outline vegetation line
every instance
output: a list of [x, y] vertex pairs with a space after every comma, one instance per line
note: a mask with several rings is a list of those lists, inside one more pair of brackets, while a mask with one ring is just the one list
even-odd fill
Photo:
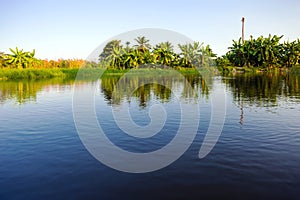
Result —
[[61, 59], [56, 61], [52, 60], [42, 60], [35, 58], [35, 51], [30, 52], [26, 52], [17, 48], [14, 50], [10, 48], [11, 54], [0, 53], [0, 80], [27, 79], [37, 79], [59, 77], [71, 77], [75, 78], [79, 68], [85, 68], [86, 75], [93, 75], [92, 69], [101, 70], [108, 69], [107, 74], [111, 74], [122, 73], [130, 69], [170, 69], [170, 68], [178, 70], [182, 73], [196, 73], [200, 70], [213, 69], [216, 65], [221, 73], [236, 71], [246, 72], [267, 71], [275, 69], [289, 69], [294, 68], [290, 71], [299, 72], [299, 67], [294, 67], [300, 64], [300, 39], [291, 42], [287, 41], [280, 43], [282, 36], [270, 35], [267, 37], [261, 36], [255, 39], [251, 35], [249, 40], [242, 41], [242, 37], [238, 41], [233, 40], [232, 46], [228, 48], [229, 50], [226, 54], [220, 57], [216, 57], [209, 45], [205, 45], [202, 43], [196, 42], [184, 44], [177, 44], [181, 52], [175, 53], [173, 44], [167, 41], [151, 46], [148, 39], [144, 36], [140, 36], [135, 39], [136, 44], [130, 46], [130, 42], [126, 42], [124, 47], [121, 40], [113, 40], [107, 43], [99, 57], [99, 62], [93, 62], [80, 59], [71, 59], [67, 60]]

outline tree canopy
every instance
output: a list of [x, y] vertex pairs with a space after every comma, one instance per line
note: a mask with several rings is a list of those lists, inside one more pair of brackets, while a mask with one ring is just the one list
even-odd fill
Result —
[[266, 37], [261, 36], [255, 39], [251, 35], [249, 40], [242, 42], [241, 37], [238, 41], [233, 40], [232, 46], [228, 48], [230, 50], [222, 57], [217, 59], [217, 63], [220, 65], [229, 65], [241, 67], [255, 67], [268, 68], [268, 69], [276, 67], [291, 67], [299, 63], [300, 55], [300, 39], [291, 42], [287, 41], [280, 43], [280, 41], [283, 36], [270, 35]]
[[213, 66], [212, 57], [216, 56], [212, 51], [209, 45], [205, 46], [204, 47], [203, 43], [195, 42], [188, 44], [177, 44], [181, 52], [175, 54], [173, 44], [168, 41], [164, 42], [151, 46], [149, 40], [144, 36], [139, 36], [133, 40], [138, 44], [131, 46], [128, 41], [125, 48], [121, 44], [121, 40], [113, 40], [107, 43], [103, 50], [103, 52], [99, 55], [99, 59], [102, 63], [106, 63], [110, 68], [120, 69], [137, 68], [144, 66], [157, 67], [182, 67], [193, 68], [203, 66]]

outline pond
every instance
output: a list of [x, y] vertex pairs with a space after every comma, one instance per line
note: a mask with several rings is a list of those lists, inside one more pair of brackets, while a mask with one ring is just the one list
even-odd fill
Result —
[[[300, 76], [293, 75], [271, 74], [249, 75], [244, 74], [233, 77], [216, 76], [205, 79], [198, 75], [172, 76], [168, 75], [150, 76], [107, 76], [95, 81], [79, 80], [74, 85], [74, 80], [56, 79], [36, 81], [0, 82], [0, 199], [118, 199], [167, 199], [182, 198], [189, 199], [212, 198], [236, 198], [251, 199], [256, 198], [295, 199], [299, 198], [300, 171]], [[180, 104], [185, 105], [188, 113], [199, 107], [199, 119], [188, 118], [187, 120], [197, 123], [196, 134], [187, 150], [173, 162], [163, 168], [146, 173], [128, 173], [117, 170], [99, 161], [86, 149], [81, 136], [77, 131], [74, 120], [73, 111], [74, 91], [85, 91], [89, 88], [94, 88], [95, 112], [99, 124], [111, 142], [125, 151], [141, 154], [158, 150], [171, 143], [180, 127], [182, 110]], [[210, 152], [203, 158], [199, 158], [199, 150], [202, 145], [211, 122], [214, 94], [225, 91], [226, 116], [221, 134]], [[129, 127], [133, 124], [141, 128], [152, 125], [149, 113], [158, 106], [152, 117], [165, 118], [162, 128], [155, 135], [146, 138], [136, 137], [126, 134], [119, 126], [130, 122]], [[122, 166], [128, 164], [124, 160], [111, 157], [115, 165]], [[122, 118], [125, 109], [131, 120]], [[187, 138], [190, 134], [188, 130], [185, 134]]]

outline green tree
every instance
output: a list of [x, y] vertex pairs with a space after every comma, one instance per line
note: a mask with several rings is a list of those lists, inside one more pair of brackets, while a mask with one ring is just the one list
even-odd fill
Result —
[[213, 52], [210, 46], [211, 45], [205, 45], [207, 46], [202, 46], [201, 51], [201, 65], [202, 67], [207, 66], [211, 67], [210, 66], [214, 65], [214, 61], [211, 59], [214, 58], [217, 56], [214, 52], [213, 54]]
[[121, 40], [113, 40], [109, 42], [108, 42], [104, 48], [102, 52], [99, 56], [99, 60], [101, 61], [105, 61], [107, 58], [108, 57], [111, 55], [114, 49], [118, 49], [122, 48], [121, 44]]
[[300, 47], [299, 38], [298, 41], [289, 42], [285, 42], [279, 46], [280, 50], [279, 48], [280, 60], [280, 64], [285, 66], [287, 67], [291, 67], [297, 64], [299, 59], [300, 59]]
[[139, 50], [135, 49], [130, 49], [128, 53], [127, 51], [126, 53], [122, 55], [122, 60], [123, 64], [125, 67], [126, 68], [137, 68], [139, 66], [140, 60], [140, 54]]
[[38, 60], [35, 57], [34, 59], [35, 54], [35, 50], [34, 50], [31, 52], [25, 52], [21, 49], [20, 51], [16, 46], [16, 49], [14, 50], [10, 48], [9, 50], [13, 53], [12, 54], [8, 54], [7, 57], [8, 63], [13, 65], [20, 69], [29, 67], [31, 65]]
[[241, 37], [238, 41], [233, 41], [233, 45], [229, 48], [229, 52], [227, 52], [226, 56], [231, 63], [235, 66], [242, 67], [246, 66], [249, 67], [253, 66], [256, 67], [270, 68], [278, 66], [280, 58], [280, 52], [282, 49], [279, 43], [280, 40], [283, 36], [270, 35], [266, 38], [261, 36], [254, 40], [251, 35], [249, 40], [245, 40], [244, 43], [241, 41]]
[[203, 53], [203, 43], [200, 44], [199, 42], [192, 42], [194, 43], [190, 43], [182, 45], [179, 44], [178, 46], [181, 51], [180, 55], [182, 59], [181, 60], [181, 65], [184, 67], [200, 67], [201, 63], [202, 56], [201, 53]]
[[182, 67], [186, 67], [191, 66], [191, 52], [189, 44], [182, 44], [184, 45], [178, 44], [179, 49], [181, 50], [180, 56], [181, 60], [180, 58], [180, 64]]
[[154, 60], [155, 60], [157, 64], [165, 65], [166, 66], [170, 66], [174, 58], [173, 55], [173, 53], [166, 48], [155, 48], [153, 52], [154, 56]]
[[152, 50], [148, 40], [144, 36], [140, 36], [134, 40], [138, 43], [133, 47], [129, 47], [130, 43], [126, 41], [126, 46], [127, 47], [123, 48], [120, 40], [114, 40], [108, 43], [103, 50], [103, 51], [99, 56], [100, 61], [107, 63], [111, 68], [125, 69], [132, 68], [137, 68], [142, 65], [146, 65], [146, 67], [152, 66], [158, 64], [173, 67], [191, 67], [200, 66], [201, 62], [201, 55], [204, 60], [204, 53], [206, 57], [204, 61], [210, 65], [209, 60], [210, 57], [214, 56], [210, 47], [209, 46], [203, 47], [203, 43], [195, 42], [190, 44], [178, 45], [181, 51], [182, 52], [178, 54], [173, 51], [173, 45], [169, 42], [162, 42], [156, 45], [154, 49]]
[[129, 52], [131, 48], [130, 48], [129, 44], [130, 46], [130, 42], [128, 41], [124, 44], [126, 44], [125, 50], [127, 51], [125, 52]]
[[5, 67], [6, 67], [7, 59], [6, 53], [5, 55], [4, 52], [0, 52], [0, 68]]
[[174, 51], [172, 43], [171, 44], [168, 40], [167, 42], [162, 42], [156, 45], [155, 49], [162, 49], [166, 50], [170, 52], [173, 52]]
[[105, 59], [111, 64], [109, 65], [113, 68], [118, 67], [116, 68], [120, 69], [124, 68], [123, 63], [122, 57], [125, 52], [124, 53], [124, 49], [123, 49], [119, 46], [114, 46], [108, 57]]
[[149, 45], [149, 40], [145, 38], [147, 37], [143, 36], [140, 36], [134, 39], [137, 43], [138, 44], [134, 46], [136, 47], [140, 50], [142, 51], [149, 50], [151, 47], [150, 43]]
[[232, 64], [239, 67], [243, 67], [245, 65], [246, 61], [244, 51], [244, 46], [242, 42], [241, 38], [237, 41], [233, 41], [232, 47], [229, 47], [229, 52], [227, 52], [226, 56], [227, 56], [231, 63], [234, 63]]

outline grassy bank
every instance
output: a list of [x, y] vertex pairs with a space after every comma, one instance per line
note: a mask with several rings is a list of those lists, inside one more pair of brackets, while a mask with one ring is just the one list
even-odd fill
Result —
[[[79, 69], [56, 68], [50, 69], [35, 69], [29, 68], [27, 69], [0, 69], [0, 80], [30, 80], [47, 79], [59, 77], [60, 78], [75, 78], [77, 75]], [[82, 69], [84, 73], [82, 73], [83, 78], [84, 77], [93, 77], [94, 73], [102, 69]]]
[[218, 69], [219, 73], [225, 75], [231, 74], [248, 73], [254, 74], [267, 73], [287, 73], [296, 74], [300, 74], [300, 65], [297, 65], [290, 68], [284, 68], [286, 67], [280, 68], [270, 68], [272, 69], [264, 68], [257, 68], [243, 67], [225, 66], [219, 66]]
[[[214, 74], [217, 72], [216, 68], [202, 68], [199, 70], [191, 68], [179, 68], [175, 70], [169, 69], [135, 69], [127, 70], [106, 69], [108, 70], [97, 68], [82, 68], [78, 74], [79, 69], [58, 68], [48, 69], [33, 69], [30, 68], [26, 69], [0, 69], [0, 81], [11, 80], [33, 80], [57, 78], [84, 79], [97, 80], [101, 74], [101, 76], [121, 76], [127, 73], [127, 75], [142, 76], [148, 76], [171, 75], [176, 71], [184, 75]], [[282, 72], [296, 74], [300, 74], [300, 64], [291, 68], [277, 68], [269, 70], [263, 70], [256, 68], [243, 68], [228, 66], [222, 68], [218, 67], [219, 73], [224, 75], [244, 73], [249, 73], [253, 74], [269, 72], [274, 73]]]
[[[144, 75], [142, 76], [148, 75], [152, 76], [161, 75], [172, 75], [174, 72], [174, 70], [168, 69], [146, 69], [118, 70], [114, 70], [110, 69], [106, 70], [97, 68], [86, 68], [80, 69], [80, 73], [78, 75], [79, 69], [58, 68], [48, 69], [35, 69], [30, 68], [26, 69], [0, 69], [0, 80], [4, 81], [7, 80], [31, 80], [48, 79], [57, 77], [64, 78], [68, 78], [75, 79], [76, 77], [80, 79], [87, 79], [85, 78], [94, 79], [98, 79], [100, 74], [104, 76], [120, 76], [125, 74], [129, 72], [133, 75]], [[179, 69], [175, 70], [183, 75], [192, 74], [198, 75], [202, 72], [206, 72], [211, 70], [206, 69], [202, 69], [199, 71], [195, 69], [189, 68], [181, 68]]]
[[105, 70], [103, 76], [118, 75], [122, 75], [126, 73], [129, 73], [133, 75], [146, 75], [148, 74], [152, 76], [159, 75], [167, 75], [175, 73], [173, 72], [175, 71], [180, 73], [184, 75], [187, 74], [198, 74], [202, 72], [192, 68], [179, 68], [175, 70], [176, 69], [160, 69], [142, 68], [140, 69], [130, 69], [132, 70], [127, 69], [123, 70], [109, 69]]
[[60, 69], [22, 69], [24, 70], [16, 69], [0, 69], [0, 80], [11, 80], [30, 79], [42, 79], [58, 77], [65, 77], [65, 76], [64, 72]]

